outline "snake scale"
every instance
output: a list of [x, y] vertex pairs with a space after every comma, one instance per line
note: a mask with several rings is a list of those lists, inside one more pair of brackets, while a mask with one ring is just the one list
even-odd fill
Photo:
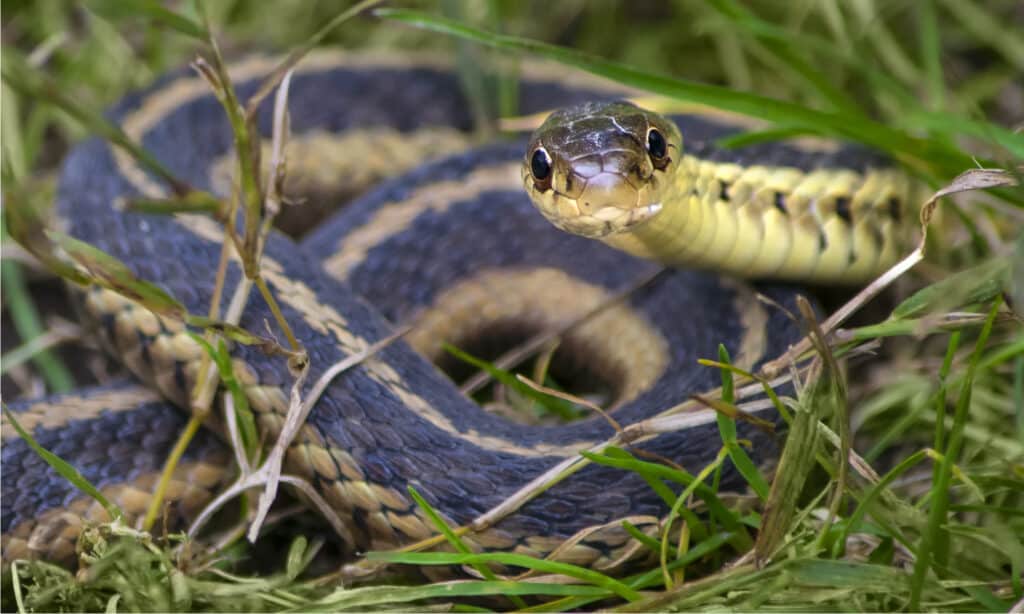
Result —
[[[742, 129], [716, 118], [686, 116], [672, 123], [611, 101], [624, 95], [620, 87], [539, 67], [527, 70], [519, 87], [519, 110], [526, 114], [577, 104], [541, 129], [530, 143], [517, 138], [466, 150], [472, 119], [456, 78], [444, 62], [423, 58], [327, 53], [307, 57], [291, 82], [289, 176], [300, 192], [319, 202], [375, 186], [298, 242], [273, 232], [266, 245], [261, 270], [309, 358], [311, 383], [333, 364], [410, 323], [410, 334], [331, 382], [286, 455], [286, 471], [310, 481], [343, 520], [342, 537], [351, 552], [391, 548], [430, 537], [434, 529], [406, 491], [412, 485], [454, 526], [470, 523], [556, 463], [607, 440], [615, 431], [603, 417], [593, 415], [569, 424], [537, 425], [484, 411], [434, 365], [452, 366], [442, 341], [490, 357], [534, 334], [567, 324], [658, 269], [658, 265], [555, 229], [543, 217], [630, 251], [679, 263], [684, 252], [695, 264], [761, 275], [772, 244], [792, 255], [774, 271], [788, 279], [862, 278], [892, 259], [911, 186], [870, 156], [844, 148], [825, 153], [787, 144], [759, 144], [740, 150], [715, 149], [714, 142]], [[674, 269], [564, 335], [553, 361], [555, 376], [605, 388], [609, 413], [622, 425], [632, 424], [715, 386], [719, 373], [696, 365], [723, 343], [740, 366], [752, 368], [798, 339], [799, 329], [783, 313], [756, 300], [755, 291], [792, 310], [797, 289], [785, 284], [749, 285], [713, 272]], [[91, 287], [79, 300], [84, 320], [144, 386], [130, 381], [11, 406], [41, 444], [67, 459], [134, 518], [144, 510], [156, 476], [186, 417], [171, 406], [186, 407], [202, 351], [178, 321], [156, 315], [111, 292]], [[126, 262], [135, 274], [166, 289], [196, 315], [207, 312], [224, 232], [212, 219], [196, 215], [157, 216], [120, 210], [125, 196], [166, 196], [163, 185], [110, 145], [95, 138], [72, 150], [61, 173], [57, 209], [63, 229]], [[637, 553], [620, 519], [650, 528], [665, 511], [661, 498], [637, 474], [592, 463], [489, 528], [466, 535], [473, 547], [546, 555], [575, 534], [583, 537], [557, 552], [560, 559], [609, 570]], [[200, 77], [181, 71], [116, 106], [111, 115], [177, 176], [197, 187], [230, 194], [232, 136], [219, 104]], [[70, 563], [83, 520], [105, 517], [101, 509], [46, 466], [3, 424], [3, 559], [34, 557]], [[217, 437], [204, 433], [191, 444], [169, 488], [168, 525], [189, 520], [231, 478], [229, 453]], [[263, 440], [273, 441], [281, 426], [293, 378], [284, 360], [238, 344], [231, 352]], [[701, 409], [686, 428], [645, 441], [640, 448], [696, 472], [713, 459], [720, 445], [713, 411]], [[600, 208], [606, 195], [648, 178], [658, 186], [635, 199], [649, 213], [676, 189], [705, 219], [680, 231], [685, 247], [666, 248], [652, 238], [681, 229], [679, 214], [663, 212], [666, 224]], [[233, 66], [233, 78], [243, 100], [275, 64], [257, 57]], [[740, 422], [740, 437], [751, 440], [753, 457], [764, 460], [776, 453], [776, 437]], [[274, 320], [263, 299], [251, 297], [240, 325], [257, 332]], [[611, 133], [569, 132], [601, 120], [602, 113], [617, 125]], [[728, 465], [721, 487], [740, 487], [737, 473]], [[229, 266], [228, 291], [240, 280], [238, 259]], [[263, 105], [260, 128], [269, 135], [271, 108]], [[668, 166], [684, 168], [678, 180], [665, 179]], [[523, 189], [524, 182], [545, 216], [538, 215]]]

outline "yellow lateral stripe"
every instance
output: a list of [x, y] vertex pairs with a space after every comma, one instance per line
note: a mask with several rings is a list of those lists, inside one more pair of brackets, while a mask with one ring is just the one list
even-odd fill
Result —
[[349, 232], [329, 257], [323, 259], [323, 269], [336, 280], [344, 281], [355, 267], [364, 260], [368, 251], [386, 240], [403, 232], [425, 211], [444, 212], [457, 203], [475, 199], [485, 192], [499, 190], [520, 190], [519, 161], [480, 166], [464, 177], [455, 180], [434, 182], [416, 190], [399, 202], [390, 202], [379, 206], [370, 220]]
[[[27, 431], [31, 432], [38, 428], [57, 429], [64, 427], [70, 420], [87, 420], [95, 418], [105, 412], [125, 412], [137, 409], [140, 405], [161, 400], [158, 393], [142, 385], [83, 395], [70, 394], [57, 401], [36, 403], [16, 415], [19, 422]], [[19, 438], [13, 426], [4, 421], [0, 427], [0, 441], [6, 442]]]

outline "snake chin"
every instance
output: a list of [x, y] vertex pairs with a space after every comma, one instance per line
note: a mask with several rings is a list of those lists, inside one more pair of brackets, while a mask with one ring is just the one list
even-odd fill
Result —
[[608, 206], [598, 209], [590, 214], [581, 214], [574, 216], [562, 216], [555, 213], [549, 213], [541, 209], [542, 214], [556, 227], [566, 232], [593, 239], [600, 239], [631, 231], [640, 225], [656, 217], [663, 209], [662, 203], [657, 202], [647, 205], [625, 209], [615, 206]]
[[588, 233], [586, 228], [578, 234], [592, 238], [601, 238], [628, 231], [648, 221], [657, 215], [664, 208], [660, 202], [624, 210], [617, 207], [604, 207], [588, 218], [583, 220], [592, 231]]

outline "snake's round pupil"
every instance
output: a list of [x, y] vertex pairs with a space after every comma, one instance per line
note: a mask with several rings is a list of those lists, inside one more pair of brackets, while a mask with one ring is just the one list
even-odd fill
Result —
[[647, 138], [647, 147], [650, 154], [655, 158], [663, 158], [667, 153], [667, 145], [663, 135], [656, 129], [651, 129], [649, 130]]
[[531, 155], [531, 171], [534, 178], [539, 181], [543, 181], [549, 178], [551, 174], [551, 161], [549, 156], [544, 149], [539, 148]]

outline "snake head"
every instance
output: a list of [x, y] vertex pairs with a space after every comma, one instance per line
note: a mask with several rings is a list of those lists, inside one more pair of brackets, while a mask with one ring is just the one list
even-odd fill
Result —
[[601, 238], [625, 231], [652, 218], [661, 211], [663, 199], [681, 157], [682, 138], [674, 122], [627, 102], [602, 102], [582, 104], [553, 112], [532, 136], [522, 165], [522, 179], [526, 190], [537, 209], [559, 229], [591, 238]]

